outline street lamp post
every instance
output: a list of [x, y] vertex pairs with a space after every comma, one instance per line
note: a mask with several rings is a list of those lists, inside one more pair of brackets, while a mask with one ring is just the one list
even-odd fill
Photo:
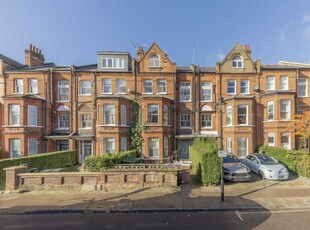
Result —
[[[223, 97], [220, 97], [218, 104], [218, 106], [220, 114], [219, 128], [220, 146], [220, 151], [224, 152], [223, 149], [223, 118], [223, 114], [222, 110], [224, 105]], [[220, 180], [221, 186], [221, 202], [224, 202], [224, 184], [223, 173], [224, 175], [223, 166], [223, 156], [220, 156], [221, 160], [221, 182]]]

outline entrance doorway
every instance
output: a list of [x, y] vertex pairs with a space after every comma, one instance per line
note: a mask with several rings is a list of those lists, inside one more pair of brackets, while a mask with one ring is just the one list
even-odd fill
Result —
[[90, 140], [80, 140], [80, 149], [79, 153], [80, 151], [79, 158], [79, 163], [82, 163], [85, 158], [91, 155], [92, 155], [92, 141]]

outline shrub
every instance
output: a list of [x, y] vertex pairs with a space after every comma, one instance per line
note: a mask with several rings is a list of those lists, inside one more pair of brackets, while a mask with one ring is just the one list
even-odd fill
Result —
[[0, 160], [0, 181], [4, 181], [5, 177], [5, 173], [3, 169], [8, 167], [17, 166], [21, 164], [27, 164], [29, 169], [30, 168], [37, 168], [40, 170], [51, 168], [60, 168], [69, 167], [74, 165], [77, 163], [76, 152], [77, 151], [57, 151], [59, 152], [54, 152], [38, 154], [37, 155], [6, 159]]
[[271, 147], [263, 146], [259, 148], [266, 153], [265, 154], [273, 157], [283, 164], [292, 172], [300, 176], [302, 176], [310, 178], [310, 155], [306, 152], [302, 150], [287, 150], [274, 147]]
[[220, 167], [220, 159], [218, 156], [218, 146], [217, 142], [213, 139], [207, 139], [205, 140], [201, 138], [195, 138], [193, 145], [189, 149], [189, 156], [192, 163], [192, 172], [195, 176], [196, 181], [205, 185], [213, 185], [219, 183], [221, 168]]
[[84, 164], [86, 169], [91, 172], [100, 172], [107, 169], [116, 164], [120, 164], [123, 159], [129, 156], [134, 156], [136, 155], [136, 151], [134, 149], [133, 151], [129, 151], [116, 153], [109, 153], [102, 155], [93, 155], [88, 157], [84, 159]]

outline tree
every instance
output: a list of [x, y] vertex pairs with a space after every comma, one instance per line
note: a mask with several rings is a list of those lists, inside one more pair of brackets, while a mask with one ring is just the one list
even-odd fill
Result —
[[133, 103], [133, 117], [132, 122], [129, 133], [130, 135], [131, 145], [131, 149], [136, 150], [139, 157], [142, 152], [143, 148], [142, 147], [143, 142], [142, 131], [146, 130], [145, 129], [145, 125], [142, 125], [140, 122], [139, 106], [137, 102], [135, 100]]
[[[295, 131], [292, 133], [296, 136], [297, 136], [300, 141], [304, 144], [308, 142], [309, 142], [310, 136], [310, 111], [305, 111], [305, 112], [301, 114], [297, 114], [294, 121]], [[304, 146], [299, 146], [302, 147], [306, 147]]]

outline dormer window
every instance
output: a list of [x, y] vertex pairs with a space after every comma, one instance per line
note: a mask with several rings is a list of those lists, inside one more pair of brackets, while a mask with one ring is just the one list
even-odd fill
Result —
[[241, 56], [239, 55], [235, 55], [232, 60], [232, 67], [235, 68], [242, 68], [243, 66], [243, 60]]
[[151, 67], [160, 67], [160, 59], [158, 55], [156, 54], [154, 54], [150, 56], [148, 62], [148, 66]]
[[124, 69], [124, 58], [103, 58], [102, 61], [102, 68], [105, 69]]

